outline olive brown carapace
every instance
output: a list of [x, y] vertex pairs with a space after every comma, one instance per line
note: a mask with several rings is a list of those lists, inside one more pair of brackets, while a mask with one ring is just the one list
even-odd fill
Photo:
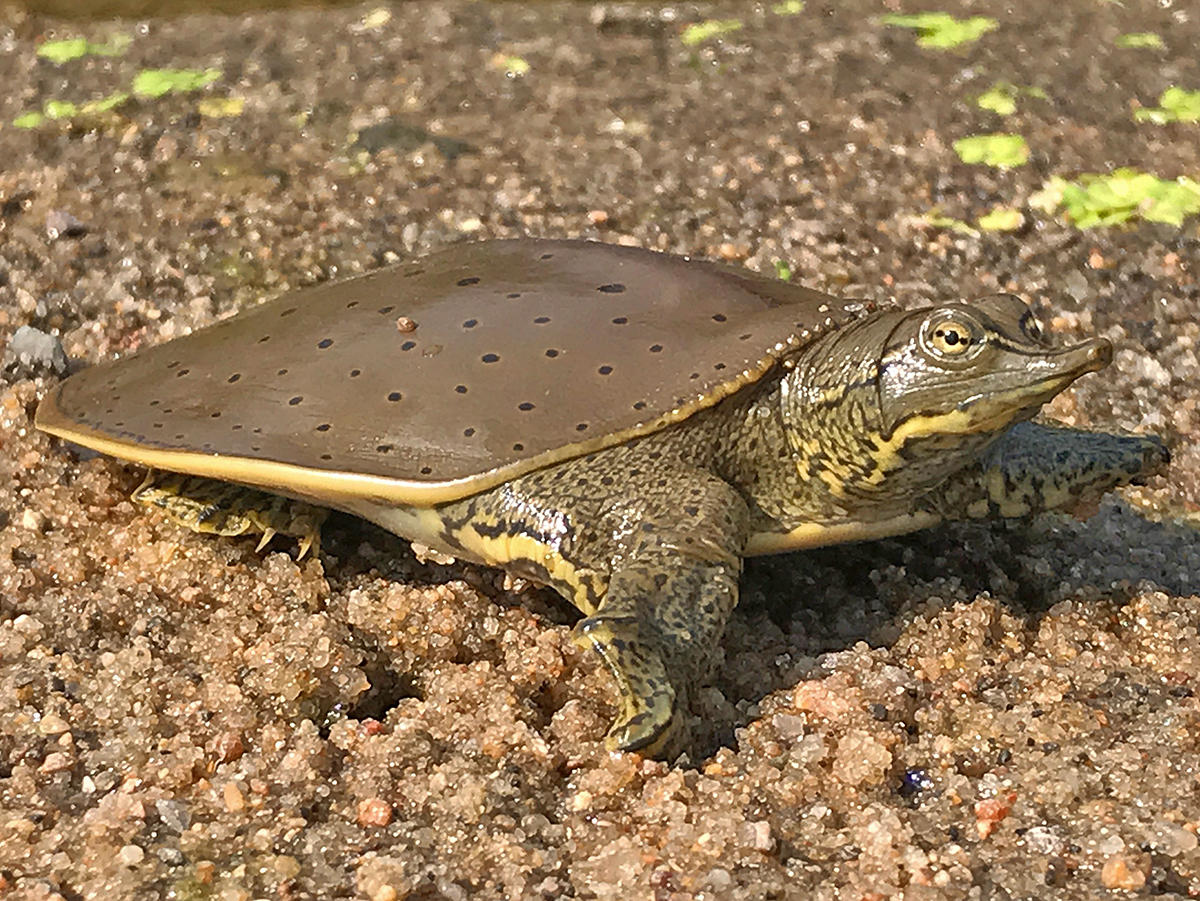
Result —
[[227, 534], [283, 532], [314, 542], [325, 507], [348, 511], [444, 554], [489, 564], [552, 586], [583, 612], [576, 641], [600, 654], [620, 691], [609, 747], [663, 755], [679, 748], [689, 694], [707, 678], [736, 598], [743, 557], [904, 533], [948, 520], [1024, 516], [1048, 510], [1087, 511], [1108, 490], [1162, 471], [1169, 455], [1156, 437], [1095, 433], [1027, 421], [1078, 377], [1108, 365], [1112, 346], [1100, 338], [1061, 348], [1047, 342], [1027, 305], [1007, 294], [913, 310], [879, 310], [745, 271], [648, 251], [592, 243], [527, 239], [466, 244], [396, 267], [286, 295], [195, 334], [83, 371], [51, 391], [38, 409], [37, 426], [63, 438], [155, 469], [138, 495], [192, 528]]

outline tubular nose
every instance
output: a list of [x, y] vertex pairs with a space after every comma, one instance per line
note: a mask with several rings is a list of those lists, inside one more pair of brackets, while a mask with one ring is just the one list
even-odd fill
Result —
[[1089, 362], [1093, 367], [1093, 371], [1105, 368], [1113, 361], [1113, 348], [1111, 342], [1104, 338], [1098, 338], [1089, 342], [1088, 355]]

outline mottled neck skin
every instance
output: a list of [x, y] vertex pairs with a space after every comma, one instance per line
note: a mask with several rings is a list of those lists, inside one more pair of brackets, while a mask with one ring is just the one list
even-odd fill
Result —
[[[885, 362], [882, 355], [890, 321], [869, 323], [876, 336], [851, 327], [812, 344], [781, 379], [770, 381], [750, 397], [732, 399], [705, 416], [712, 422], [694, 425], [715, 431], [709, 466], [748, 499], [757, 531], [789, 531], [802, 525], [887, 521], [912, 510], [921, 493], [932, 490], [960, 466], [966, 466], [997, 437], [992, 433], [905, 438], [900, 423], [886, 424], [879, 400], [879, 382]], [[862, 352], [874, 342], [879, 352]]]

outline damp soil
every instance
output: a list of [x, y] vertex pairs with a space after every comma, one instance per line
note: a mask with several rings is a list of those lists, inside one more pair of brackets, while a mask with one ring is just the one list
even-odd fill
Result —
[[[613, 712], [609, 677], [569, 640], [575, 613], [554, 595], [483, 568], [418, 561], [404, 541], [342, 516], [326, 524], [321, 554], [298, 559], [294, 546], [188, 534], [127, 500], [142, 474], [35, 432], [31, 415], [63, 362], [28, 330], [5, 364], [0, 417], [0, 896], [43, 899], [1066, 898], [1200, 895], [1200, 634], [1200, 543], [1188, 523], [1200, 500], [1197, 220], [1081, 232], [1028, 206], [1047, 177], [1133, 166], [1171, 178], [1200, 172], [1198, 125], [1134, 123], [1130, 113], [1173, 84], [1200, 89], [1200, 26], [1188, 6], [1064, 0], [1055, 4], [941, 3], [951, 13], [996, 16], [1000, 27], [966, 50], [922, 50], [909, 30], [885, 27], [873, 2], [811, 2], [796, 16], [743, 5], [396, 4], [385, 17], [365, 7], [79, 25], [7, 12], [0, 43], [0, 342], [27, 326], [60, 338], [73, 368], [178, 336], [286, 289], [370, 269], [459, 241], [522, 234], [617, 241], [771, 269], [781, 262], [814, 289], [914, 304], [1008, 290], [1034, 300], [1060, 335], [1112, 338], [1116, 362], [1058, 399], [1047, 414], [1079, 426], [1160, 432], [1174, 444], [1168, 476], [1104, 505], [1094, 518], [943, 528], [903, 539], [751, 561], [715, 683], [696, 698], [697, 736], [689, 757], [668, 764], [604, 752], [600, 739]], [[52, 100], [89, 101], [123, 88], [143, 68], [221, 69], [203, 93], [133, 100], [116, 110], [20, 130], [11, 120]], [[961, 164], [950, 144], [969, 133], [1019, 131], [1033, 150], [1028, 164], [1005, 171]], [[35, 55], [40, 42], [84, 34], [99, 42], [119, 31], [134, 37], [127, 53], [56, 65]], [[928, 211], [971, 221], [1000, 204], [1026, 212], [1021, 230], [970, 235], [929, 227]], [[1045, 90], [1004, 121], [968, 102], [998, 80]], [[738, 17], [742, 28], [694, 48], [680, 41], [684, 24]], [[1126, 32], [1158, 32], [1161, 49], [1116, 49]]]

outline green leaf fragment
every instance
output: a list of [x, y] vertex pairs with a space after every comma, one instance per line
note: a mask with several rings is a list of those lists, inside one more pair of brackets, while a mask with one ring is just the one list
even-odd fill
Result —
[[1188, 91], [1173, 85], [1159, 96], [1159, 107], [1136, 110], [1133, 117], [1138, 121], [1150, 121], [1160, 125], [1169, 122], [1200, 122], [1200, 91]]
[[970, 164], [980, 164], [1004, 168], [1009, 168], [1021, 165], [1028, 161], [1029, 155], [1028, 145], [1022, 136], [1014, 134], [987, 134], [967, 137], [954, 142], [953, 148], [963, 162]]
[[785, 281], [789, 281], [792, 279], [793, 273], [791, 268], [787, 262], [782, 260], [777, 260], [774, 264], [776, 272], [778, 278]]
[[1016, 86], [998, 83], [975, 99], [976, 104], [979, 108], [991, 111], [1003, 116], [1010, 115], [1016, 111]]
[[1115, 41], [1115, 46], [1122, 49], [1139, 49], [1144, 48], [1161, 49], [1166, 45], [1158, 34], [1151, 32], [1135, 32], [1119, 35]]
[[948, 13], [928, 11], [911, 15], [891, 14], [882, 17], [883, 24], [914, 29], [919, 35], [917, 42], [918, 46], [933, 49], [950, 49], [977, 41], [982, 36], [998, 27], [997, 20], [986, 17], [973, 17], [966, 19], [959, 19]]
[[72, 117], [78, 114], [80, 110], [77, 105], [68, 101], [52, 100], [45, 103], [43, 110], [46, 117], [50, 119], [63, 119]]
[[220, 78], [222, 73], [218, 69], [210, 68], [203, 71], [187, 69], [158, 69], [141, 71], [134, 78], [132, 88], [134, 94], [142, 98], [156, 98], [171, 93], [184, 93], [197, 90], [204, 87]]
[[1063, 182], [1061, 188], [1061, 204], [1070, 220], [1081, 229], [1120, 224], [1135, 219], [1181, 225], [1186, 217], [1200, 213], [1200, 182], [1184, 177], [1173, 180], [1162, 179], [1152, 174], [1130, 169], [1120, 169], [1108, 174], [1082, 175], [1077, 182]]
[[935, 209], [928, 212], [924, 218], [926, 223], [935, 228], [946, 228], [956, 233], [974, 236], [978, 235], [978, 230], [974, 228], [964, 221], [955, 218], [942, 215]]
[[1024, 222], [1024, 215], [1017, 209], [1002, 207], [997, 207], [977, 220], [976, 224], [981, 231], [1011, 231], [1020, 228]]
[[683, 30], [680, 41], [686, 46], [696, 46], [716, 37], [738, 31], [743, 27], [743, 23], [737, 19], [727, 19], [723, 20], [707, 20], [687, 25]]
[[245, 99], [241, 97], [232, 97], [228, 98], [204, 98], [197, 105], [198, 112], [203, 116], [210, 118], [234, 118], [240, 116], [244, 110], [245, 104]]
[[804, 4], [803, 0], [785, 0], [782, 2], [778, 3], [771, 7], [771, 12], [777, 15], [796, 15], [802, 12], [804, 8]]
[[90, 55], [110, 57], [123, 54], [132, 42], [132, 38], [125, 34], [117, 34], [104, 43], [93, 43], [83, 38], [49, 41], [41, 45], [37, 51], [38, 56], [57, 64], [61, 64]]
[[27, 129], [36, 128], [45, 121], [45, 117], [41, 112], [31, 111], [20, 114], [13, 119], [13, 125], [18, 128]]

